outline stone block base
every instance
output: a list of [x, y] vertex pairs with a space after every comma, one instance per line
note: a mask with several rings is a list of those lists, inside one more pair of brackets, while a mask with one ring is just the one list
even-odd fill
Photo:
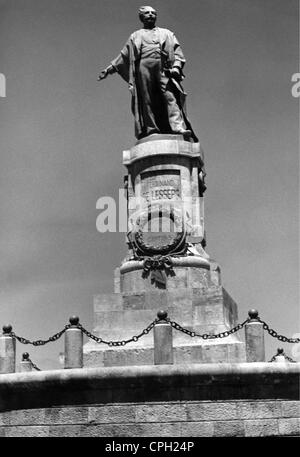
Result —
[[[244, 343], [236, 340], [231, 340], [231, 342], [213, 343], [174, 346], [174, 364], [207, 363], [237, 363], [241, 361], [245, 361], [245, 352]], [[84, 359], [84, 367], [102, 367], [117, 366], [140, 365], [154, 365], [154, 354], [153, 347], [133, 347], [134, 343], [130, 343], [130, 347], [126, 348], [117, 348], [109, 349], [101, 347], [95, 343], [89, 343], [85, 346]]]
[[[166, 310], [171, 321], [175, 321], [183, 327], [201, 334], [205, 333], [216, 334], [227, 330], [237, 325], [237, 305], [221, 285], [219, 279], [215, 280], [210, 270], [188, 267], [175, 269], [176, 274], [169, 285], [168, 289], [160, 290], [150, 287], [148, 281], [143, 281], [141, 270], [129, 273], [135, 277], [131, 285], [140, 281], [138, 289], [133, 287], [123, 288], [122, 292], [94, 296], [94, 333], [105, 341], [120, 341], [127, 340], [141, 333], [156, 318], [158, 310]], [[237, 334], [221, 339], [205, 340], [199, 337], [191, 337], [173, 328], [174, 364], [225, 362], [233, 363], [245, 361], [245, 349]], [[153, 364], [153, 334], [151, 333], [142, 336], [137, 342], [132, 342], [120, 347], [114, 347], [89, 341], [84, 347], [84, 365], [90, 367], [99, 366], [146, 365]]]

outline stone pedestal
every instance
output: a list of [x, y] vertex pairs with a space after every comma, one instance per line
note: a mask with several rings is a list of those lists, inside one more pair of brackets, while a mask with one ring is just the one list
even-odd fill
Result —
[[[171, 320], [198, 333], [218, 333], [229, 329], [237, 324], [237, 305], [222, 286], [219, 266], [205, 253], [203, 194], [205, 190], [203, 152], [199, 143], [186, 142], [181, 136], [153, 135], [136, 144], [131, 150], [124, 152], [123, 161], [127, 169], [128, 232], [127, 236], [128, 254], [114, 275], [114, 293], [97, 295], [94, 299], [94, 309], [95, 315], [93, 332], [107, 341], [126, 340], [138, 334], [154, 320], [159, 309], [167, 311]], [[188, 335], [173, 329], [174, 363], [227, 362], [245, 362], [245, 347], [236, 334], [222, 339], [206, 340]], [[84, 346], [84, 366], [138, 365], [154, 363], [153, 344], [153, 333], [149, 332], [137, 341], [116, 348], [90, 341]]]

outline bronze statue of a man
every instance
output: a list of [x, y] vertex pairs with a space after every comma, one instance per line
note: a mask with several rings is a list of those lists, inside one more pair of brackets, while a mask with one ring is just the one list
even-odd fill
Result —
[[143, 24], [143, 28], [132, 33], [120, 54], [111, 63], [107, 68], [100, 73], [98, 80], [104, 79], [110, 74], [118, 72], [129, 85], [132, 96], [132, 110], [135, 120], [135, 135], [139, 139], [155, 133], [168, 134], [182, 134], [188, 139], [198, 140], [194, 133], [185, 111], [185, 93], [181, 85], [181, 81], [184, 77], [182, 71], [185, 63], [185, 59], [178, 41], [173, 33], [167, 29], [156, 27], [157, 11], [150, 6], [144, 6], [139, 9], [139, 17]]

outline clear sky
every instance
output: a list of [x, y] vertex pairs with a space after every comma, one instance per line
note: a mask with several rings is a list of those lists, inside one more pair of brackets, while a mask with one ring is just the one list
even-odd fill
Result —
[[[116, 198], [123, 181], [122, 150], [134, 145], [133, 121], [130, 111], [130, 96], [125, 82], [116, 74], [99, 84], [96, 76], [118, 53], [132, 31], [141, 28], [136, 11], [143, 2], [132, 0], [0, 0], [0, 70], [7, 78], [7, 97], [0, 100], [0, 324], [11, 323], [16, 333], [29, 338], [46, 338], [63, 327], [71, 314], [78, 314], [86, 328], [92, 329], [93, 294], [113, 291], [113, 271], [125, 255], [124, 234], [100, 234], [96, 229], [96, 200], [105, 194]], [[291, 75], [299, 71], [299, 37], [298, 0], [155, 0], [149, 4], [158, 9], [158, 25], [174, 31], [182, 46], [187, 62], [185, 69], [188, 114], [204, 148], [207, 175], [206, 212], [207, 251], [221, 264], [224, 286], [239, 305], [239, 320], [245, 320], [249, 308], [258, 307], [262, 318], [278, 331], [289, 336], [300, 333], [299, 304], [299, 112], [299, 100], [291, 96]], [[42, 348], [18, 347], [21, 352], [28, 350], [35, 362], [43, 368], [58, 367], [58, 354], [64, 345], [62, 341]], [[269, 359], [281, 344], [266, 335]], [[284, 345], [285, 350], [290, 354], [290, 345]]]

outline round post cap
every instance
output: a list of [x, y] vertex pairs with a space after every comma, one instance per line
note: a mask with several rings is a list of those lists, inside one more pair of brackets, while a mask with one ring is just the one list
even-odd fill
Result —
[[29, 354], [30, 353], [26, 352], [22, 354], [22, 361], [28, 361], [29, 359]]
[[79, 323], [79, 317], [77, 316], [71, 316], [69, 319], [70, 324], [73, 326], [77, 326]]
[[168, 316], [168, 313], [166, 311], [162, 310], [160, 310], [159, 312], [158, 310], [157, 317], [160, 320], [158, 321], [166, 320]]
[[5, 335], [9, 335], [12, 331], [12, 326], [9, 324], [5, 325], [4, 325], [2, 329], [3, 329], [3, 334]]
[[259, 314], [257, 310], [255, 309], [251, 309], [250, 311], [249, 309], [248, 316], [249, 316], [251, 320], [258, 320], [258, 316]]

